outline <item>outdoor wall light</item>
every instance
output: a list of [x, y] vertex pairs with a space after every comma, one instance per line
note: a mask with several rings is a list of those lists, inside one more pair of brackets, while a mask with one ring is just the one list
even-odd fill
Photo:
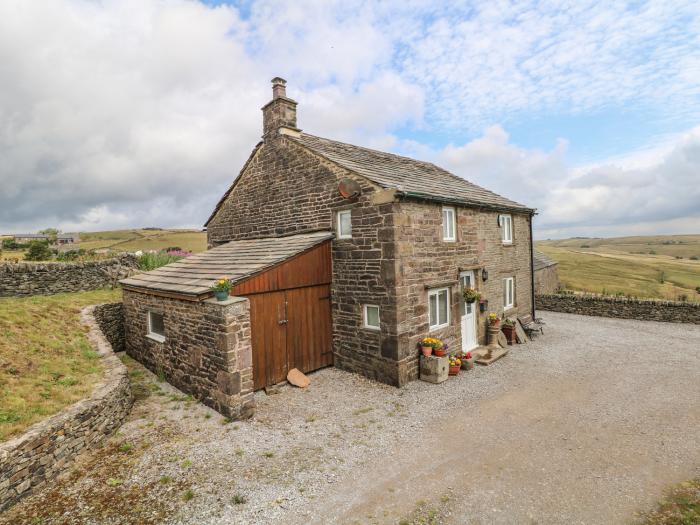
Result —
[[483, 269], [482, 272], [482, 279], [484, 282], [488, 280], [488, 271], [485, 269]]

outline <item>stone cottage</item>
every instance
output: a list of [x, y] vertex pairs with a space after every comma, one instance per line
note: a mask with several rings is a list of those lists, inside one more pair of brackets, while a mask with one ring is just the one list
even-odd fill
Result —
[[[127, 352], [153, 369], [163, 373], [169, 381], [229, 416], [242, 417], [252, 413], [252, 391], [283, 380], [291, 367], [307, 372], [330, 364], [399, 387], [419, 377], [419, 340], [428, 335], [445, 340], [452, 351], [474, 349], [485, 343], [487, 312], [510, 317], [534, 312], [533, 287], [532, 209], [476, 185], [429, 163], [306, 134], [297, 127], [297, 103], [286, 96], [284, 79], [275, 78], [272, 99], [263, 109], [263, 136], [206, 223], [209, 251], [123, 281]], [[217, 303], [208, 287], [219, 276], [231, 278], [234, 284], [230, 300]], [[466, 287], [477, 288], [486, 304], [465, 304], [461, 292]]]

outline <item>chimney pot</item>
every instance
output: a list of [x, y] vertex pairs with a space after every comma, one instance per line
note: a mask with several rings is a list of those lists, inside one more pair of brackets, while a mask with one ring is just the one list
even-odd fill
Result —
[[276, 77], [272, 79], [273, 100], [282, 97], [286, 98], [286, 80], [279, 77]]

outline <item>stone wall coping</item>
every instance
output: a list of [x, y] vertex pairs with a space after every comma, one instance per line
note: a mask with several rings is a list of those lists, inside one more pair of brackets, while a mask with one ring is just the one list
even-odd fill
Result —
[[64, 269], [71, 268], [81, 268], [95, 266], [108, 266], [126, 261], [136, 263], [136, 257], [128, 254], [118, 256], [94, 261], [19, 261], [15, 262], [11, 261], [3, 261], [0, 265], [0, 270], [8, 272], [27, 272], [40, 270], [43, 268], [60, 268]]
[[[93, 315], [95, 305], [84, 308], [81, 312], [81, 321], [90, 328], [86, 336], [94, 350], [99, 354], [103, 368], [102, 378], [94, 387], [90, 396], [67, 407], [58, 413], [34, 424], [21, 435], [0, 444], [0, 490], [0, 506], [1, 510], [13, 504], [66, 469], [70, 462], [48, 475], [41, 469], [36, 469], [39, 473], [35, 473], [34, 466], [41, 464], [41, 460], [47, 456], [52, 456], [47, 468], [60, 461], [53, 456], [60, 444], [52, 449], [46, 444], [66, 443], [83, 440], [82, 445], [75, 445], [63, 460], [72, 460], [84, 450], [95, 444], [118, 428], [128, 413], [133, 401], [127, 368], [114, 353], [110, 344], [102, 333]], [[13, 493], [13, 486], [9, 486], [9, 493], [5, 484], [12, 472], [17, 469], [15, 463], [29, 470], [28, 474], [13, 484], [27, 485], [26, 489]], [[102, 420], [109, 411], [117, 419], [110, 422]]]
[[550, 299], [563, 299], [565, 298], [584, 301], [596, 301], [612, 303], [618, 303], [641, 304], [650, 305], [683, 307], [692, 308], [700, 308], [700, 303], [696, 302], [687, 302], [646, 298], [640, 298], [613, 296], [594, 294], [581, 294], [575, 293], [573, 294], [537, 294], [535, 298]]
[[214, 297], [204, 300], [203, 302], [217, 305], [222, 307], [231, 305], [237, 303], [247, 301], [248, 299], [244, 297], [234, 296], [229, 296], [229, 299], [222, 301], [218, 300]]

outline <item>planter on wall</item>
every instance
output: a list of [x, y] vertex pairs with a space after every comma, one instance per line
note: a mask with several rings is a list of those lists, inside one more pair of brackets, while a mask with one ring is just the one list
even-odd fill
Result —
[[217, 300], [220, 301], [224, 301], [228, 299], [229, 295], [229, 291], [215, 291], [214, 294]]

